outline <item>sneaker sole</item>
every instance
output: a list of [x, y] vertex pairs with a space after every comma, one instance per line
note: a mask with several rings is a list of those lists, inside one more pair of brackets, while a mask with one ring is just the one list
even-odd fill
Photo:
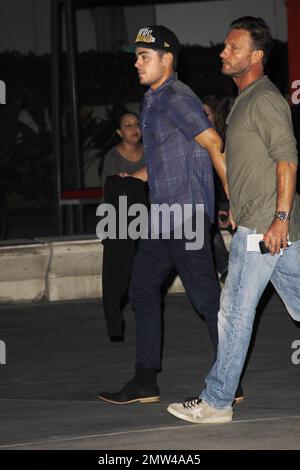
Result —
[[168, 407], [167, 410], [169, 413], [183, 420], [196, 424], [220, 424], [227, 423], [232, 421], [232, 417], [230, 416], [214, 418], [199, 418], [198, 420], [180, 413], [179, 411], [176, 411]]
[[121, 405], [125, 405], [139, 402], [140, 403], [155, 403], [160, 401], [160, 397], [158, 396], [148, 397], [142, 398], [138, 398], [122, 402], [118, 401], [110, 400], [106, 398], [99, 396], [98, 398], [103, 401], [114, 404]]

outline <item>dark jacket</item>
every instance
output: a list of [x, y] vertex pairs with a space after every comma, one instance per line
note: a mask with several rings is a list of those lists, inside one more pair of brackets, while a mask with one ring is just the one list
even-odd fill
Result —
[[[131, 177], [121, 177], [117, 175], [107, 176], [104, 188], [104, 201], [114, 206], [116, 210], [117, 234], [117, 239], [112, 239], [108, 238], [102, 241], [105, 246], [109, 246], [113, 249], [121, 250], [122, 249], [128, 249], [129, 245], [135, 244], [135, 241], [128, 238], [126, 239], [118, 239], [119, 229], [118, 223], [119, 219], [119, 196], [127, 196], [127, 209], [133, 204], [138, 203], [148, 206], [147, 188], [145, 183], [138, 179]], [[132, 219], [133, 221], [133, 217], [127, 217], [128, 225]]]
[[[110, 239], [108, 238], [102, 241], [104, 246], [102, 275], [103, 303], [104, 311], [107, 327], [108, 336], [122, 336], [123, 332], [123, 317], [122, 310], [126, 301], [128, 285], [132, 270], [137, 243], [137, 241], [129, 238], [125, 239]], [[104, 201], [114, 206], [116, 210], [117, 232], [117, 237], [119, 232], [118, 222], [119, 216], [119, 196], [127, 195], [127, 209], [131, 205], [137, 203], [148, 205], [146, 186], [142, 181], [131, 177], [120, 177], [116, 175], [107, 177], [104, 189]], [[128, 225], [132, 218], [127, 217]]]

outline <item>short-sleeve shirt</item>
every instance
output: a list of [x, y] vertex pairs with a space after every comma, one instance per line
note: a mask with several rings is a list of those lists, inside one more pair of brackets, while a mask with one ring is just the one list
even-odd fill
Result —
[[208, 152], [193, 139], [199, 134], [212, 127], [203, 109], [201, 101], [191, 89], [180, 81], [174, 72], [155, 92], [150, 88], [145, 95], [141, 123], [143, 137], [145, 162], [147, 167], [150, 202], [154, 204], [191, 204], [204, 204], [204, 210], [213, 221], [214, 205], [214, 189], [212, 164]]
[[[226, 142], [226, 149], [227, 173], [230, 197], [230, 205], [234, 219], [237, 225], [242, 225], [252, 229], [256, 229], [257, 233], [265, 233], [273, 220], [277, 202], [276, 163], [282, 161], [298, 163], [298, 159], [289, 106], [277, 88], [268, 78], [265, 76], [252, 83], [239, 94], [227, 119]], [[290, 223], [290, 240], [300, 240], [300, 205], [299, 196], [296, 195]]]
[[107, 176], [120, 174], [118, 173], [123, 172], [131, 174], [139, 170], [145, 166], [143, 155], [140, 160], [136, 162], [132, 162], [125, 158], [121, 154], [118, 150], [117, 146], [116, 146], [109, 150], [105, 156], [104, 165], [102, 175], [102, 187], [104, 187], [105, 181]]

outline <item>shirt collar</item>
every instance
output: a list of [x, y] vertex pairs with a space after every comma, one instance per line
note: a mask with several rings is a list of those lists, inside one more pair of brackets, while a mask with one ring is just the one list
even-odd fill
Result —
[[258, 82], [268, 80], [268, 76], [266, 75], [264, 75], [260, 77], [252, 82], [243, 89], [238, 95], [238, 96], [242, 95], [242, 94], [250, 89], [252, 89]]
[[158, 94], [162, 91], [168, 86], [179, 79], [176, 72], [175, 72], [169, 76], [168, 79], [163, 82], [162, 85], [155, 90], [153, 91], [150, 87], [149, 89], [146, 93], [146, 96], [154, 95]]

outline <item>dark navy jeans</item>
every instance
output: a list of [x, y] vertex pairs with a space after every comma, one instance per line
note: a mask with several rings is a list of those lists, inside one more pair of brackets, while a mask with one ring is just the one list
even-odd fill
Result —
[[140, 240], [134, 263], [133, 271], [129, 289], [129, 299], [135, 308], [136, 322], [136, 368], [153, 368], [159, 370], [161, 366], [161, 286], [173, 267], [177, 270], [190, 300], [197, 312], [204, 316], [214, 348], [216, 353], [218, 340], [217, 317], [219, 308], [220, 288], [216, 277], [211, 250], [211, 237], [210, 232], [211, 224], [205, 213], [204, 234], [204, 244], [201, 250], [186, 250], [186, 239], [152, 240], [153, 239]]

